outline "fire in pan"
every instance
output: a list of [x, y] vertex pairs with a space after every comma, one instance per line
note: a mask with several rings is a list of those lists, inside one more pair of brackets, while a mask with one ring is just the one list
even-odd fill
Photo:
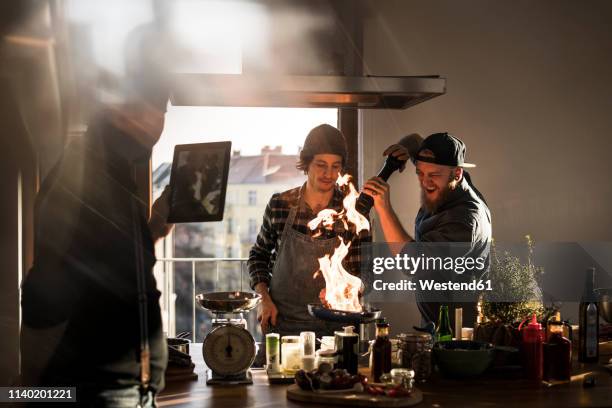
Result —
[[373, 308], [358, 312], [351, 312], [332, 309], [327, 308], [319, 303], [310, 303], [308, 306], [308, 310], [310, 315], [321, 320], [357, 325], [361, 324], [370, 323], [381, 316], [381, 310]]

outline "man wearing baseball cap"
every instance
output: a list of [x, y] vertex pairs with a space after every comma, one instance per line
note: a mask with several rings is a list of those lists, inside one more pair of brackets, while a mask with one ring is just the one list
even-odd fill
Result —
[[339, 243], [338, 235], [350, 244], [349, 252], [343, 262], [344, 268], [353, 275], [360, 275], [361, 251], [361, 241], [372, 241], [369, 232], [362, 231], [360, 236], [347, 230], [341, 222], [336, 223], [333, 228], [311, 231], [307, 224], [323, 209], [329, 208], [340, 212], [343, 208], [344, 195], [335, 182], [347, 163], [347, 147], [343, 134], [333, 126], [325, 124], [316, 127], [309, 132], [296, 167], [307, 175], [307, 181], [301, 186], [272, 196], [266, 208], [261, 229], [249, 255], [248, 266], [252, 288], [263, 297], [258, 316], [263, 333], [274, 332], [284, 335], [298, 334], [302, 331], [314, 331], [318, 335], [331, 334], [340, 327], [314, 318], [308, 314], [307, 304], [318, 302], [321, 289], [325, 288], [325, 282], [321, 273], [313, 275], [319, 268], [318, 259], [327, 254], [332, 254]]
[[[466, 146], [461, 140], [447, 133], [435, 133], [424, 139], [415, 155], [411, 158], [406, 147], [398, 144], [388, 147], [383, 154], [394, 156], [401, 160], [411, 159], [415, 166], [421, 190], [421, 206], [416, 216], [414, 236], [407, 234], [390, 203], [390, 186], [380, 178], [372, 178], [365, 183], [363, 190], [374, 198], [374, 207], [377, 212], [386, 243], [426, 242], [445, 243], [469, 243], [474, 253], [484, 253], [488, 248], [491, 238], [491, 216], [484, 197], [472, 184], [470, 176], [464, 169], [476, 166], [465, 162]], [[439, 304], [435, 302], [424, 302], [417, 291], [418, 306], [425, 321], [436, 322]], [[475, 310], [464, 310], [466, 322], [475, 319]]]

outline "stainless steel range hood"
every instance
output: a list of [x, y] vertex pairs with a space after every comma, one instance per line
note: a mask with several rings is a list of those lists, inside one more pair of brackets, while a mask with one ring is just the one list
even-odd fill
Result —
[[445, 93], [447, 79], [436, 76], [320, 76], [316, 75], [290, 76], [237, 75], [227, 74], [174, 74], [173, 78], [171, 103], [178, 106], [226, 106], [249, 107], [309, 107], [320, 108], [325, 107], [371, 109], [404, 109]]

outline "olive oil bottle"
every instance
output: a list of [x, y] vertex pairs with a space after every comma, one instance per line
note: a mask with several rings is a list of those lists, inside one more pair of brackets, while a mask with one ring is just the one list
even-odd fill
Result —
[[436, 333], [435, 340], [438, 342], [444, 341], [448, 341], [452, 340], [453, 335], [450, 323], [448, 305], [441, 305], [439, 312], [438, 324], [436, 328], [435, 335]]

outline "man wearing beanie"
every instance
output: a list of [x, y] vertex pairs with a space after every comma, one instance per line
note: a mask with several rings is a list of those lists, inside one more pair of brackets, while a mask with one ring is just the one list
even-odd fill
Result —
[[[415, 157], [409, 157], [408, 149], [398, 144], [388, 147], [383, 154], [394, 156], [402, 160], [411, 159], [415, 165], [421, 191], [421, 207], [416, 215], [414, 236], [409, 235], [403, 227], [390, 203], [390, 186], [381, 179], [376, 177], [369, 180], [364, 184], [364, 192], [374, 197], [374, 207], [377, 212], [386, 242], [391, 243], [419, 242], [424, 243], [455, 243], [445, 246], [437, 244], [433, 246], [438, 253], [443, 247], [448, 249], [462, 247], [469, 248], [469, 252], [465, 255], [476, 258], [482, 256], [488, 260], [488, 248], [492, 236], [490, 211], [482, 194], [473, 186], [470, 176], [464, 169], [476, 166], [464, 161], [466, 146], [461, 140], [447, 133], [436, 133], [425, 138], [418, 149]], [[435, 301], [425, 299], [433, 294], [416, 291], [417, 299], [420, 312], [425, 322], [437, 322], [438, 310], [442, 299], [438, 293], [434, 295]], [[463, 308], [464, 322], [471, 323], [476, 319], [475, 302], [455, 305]], [[431, 271], [424, 271], [419, 278], [449, 279], [466, 279], [468, 274], [462, 276], [452, 272], [447, 276], [436, 274], [425, 276]], [[448, 303], [452, 303], [451, 294]]]
[[340, 221], [333, 228], [311, 231], [307, 224], [322, 210], [327, 208], [342, 211], [344, 194], [336, 185], [336, 180], [347, 164], [347, 147], [343, 134], [333, 126], [323, 124], [312, 129], [305, 140], [297, 165], [307, 176], [307, 181], [301, 186], [272, 196], [265, 210], [262, 227], [249, 255], [248, 265], [252, 288], [263, 297], [258, 316], [263, 333], [274, 332], [284, 335], [298, 334], [302, 331], [314, 331], [317, 335], [330, 334], [339, 329], [338, 325], [321, 321], [310, 316], [307, 309], [309, 303], [318, 302], [321, 289], [325, 288], [325, 282], [321, 274], [314, 275], [319, 268], [318, 259], [327, 254], [332, 254], [339, 242], [338, 236], [351, 243], [349, 253], [343, 261], [344, 268], [353, 275], [360, 275], [360, 242], [371, 241], [370, 233], [362, 231], [360, 236], [346, 229]]

